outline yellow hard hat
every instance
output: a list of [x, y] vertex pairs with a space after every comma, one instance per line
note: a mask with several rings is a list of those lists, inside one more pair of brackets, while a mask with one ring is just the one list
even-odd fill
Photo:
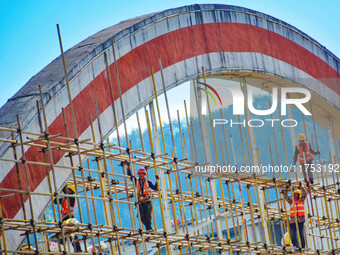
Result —
[[73, 191], [75, 193], [76, 193], [76, 189], [74, 185], [68, 185], [67, 187]]
[[293, 193], [293, 194], [296, 193], [298, 193], [301, 197], [301, 190], [299, 189], [295, 189]]
[[26, 251], [27, 250], [31, 251], [35, 251], [35, 248], [31, 247], [33, 246], [24, 245], [23, 247], [22, 245], [21, 251]]
[[287, 231], [284, 236], [284, 242], [286, 247], [291, 247], [292, 245], [289, 233]]
[[306, 139], [305, 138], [304, 134], [299, 134], [298, 137], [298, 141], [302, 141]]

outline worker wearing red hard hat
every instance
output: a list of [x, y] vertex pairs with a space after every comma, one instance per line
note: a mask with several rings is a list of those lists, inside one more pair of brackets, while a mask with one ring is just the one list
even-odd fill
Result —
[[302, 168], [302, 170], [306, 183], [308, 183], [308, 182], [312, 184], [314, 183], [313, 173], [311, 171], [311, 165], [313, 161], [313, 157], [312, 154], [315, 155], [320, 155], [319, 151], [316, 152], [313, 150], [308, 142], [305, 142], [305, 136], [304, 134], [300, 134], [299, 133], [298, 138], [299, 143], [296, 145], [293, 160], [293, 161], [295, 165], [299, 157], [299, 162]]
[[134, 182], [137, 187], [137, 196], [139, 207], [140, 212], [141, 220], [146, 230], [152, 230], [151, 223], [152, 204], [151, 203], [151, 190], [157, 190], [158, 188], [157, 183], [153, 184], [150, 180], [146, 179], [146, 176], [147, 172], [145, 168], [139, 168], [137, 172], [137, 174], [139, 178], [133, 177], [129, 165], [128, 161], [124, 161], [121, 165], [127, 165], [127, 173], [130, 177], [131, 180], [134, 179]]

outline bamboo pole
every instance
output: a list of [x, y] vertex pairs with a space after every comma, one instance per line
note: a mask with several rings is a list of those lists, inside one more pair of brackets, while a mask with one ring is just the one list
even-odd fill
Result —
[[[164, 211], [163, 211], [161, 195], [160, 187], [158, 179], [158, 172], [156, 162], [154, 158], [153, 160], [154, 168], [158, 190], [159, 201], [161, 210], [161, 215], [163, 223], [163, 228], [165, 233], [167, 233], [167, 230], [164, 217]], [[154, 147], [152, 139], [151, 127], [150, 122], [148, 111], [147, 112], [146, 110], [148, 131], [150, 139], [150, 145], [152, 153], [154, 152]], [[168, 253], [170, 254], [170, 248], [168, 239], [166, 234], [166, 248]]]

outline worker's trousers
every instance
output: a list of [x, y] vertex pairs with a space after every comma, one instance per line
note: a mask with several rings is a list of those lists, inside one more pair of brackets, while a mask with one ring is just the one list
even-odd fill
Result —
[[311, 184], [315, 183], [314, 182], [313, 174], [311, 170], [311, 165], [313, 162], [312, 160], [305, 163], [309, 166], [305, 167], [305, 164], [302, 164], [302, 170], [304, 178], [307, 183], [308, 179]]
[[151, 220], [152, 206], [151, 201], [146, 201], [146, 202], [139, 204], [139, 207], [141, 218], [142, 223], [145, 225], [146, 230], [150, 230], [152, 229], [151, 224]]
[[[299, 244], [297, 231], [295, 223], [290, 223], [289, 225], [290, 229], [290, 233], [291, 241], [293, 245], [294, 246], [300, 248]], [[304, 229], [304, 222], [300, 223], [298, 223], [298, 229], [300, 237], [301, 243], [301, 248], [305, 248], [305, 244]]]

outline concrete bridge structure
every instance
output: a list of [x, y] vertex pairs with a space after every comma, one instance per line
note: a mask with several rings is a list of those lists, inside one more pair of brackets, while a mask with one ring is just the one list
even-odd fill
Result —
[[[103, 135], [107, 138], [115, 129], [112, 104], [116, 106], [119, 124], [123, 121], [112, 49], [113, 38], [126, 118], [142, 107], [148, 104], [154, 97], [150, 67], [154, 68], [157, 91], [163, 91], [159, 63], [161, 57], [164, 72], [165, 84], [167, 89], [202, 75], [203, 66], [208, 76], [236, 80], [245, 79], [246, 83], [271, 92], [272, 87], [306, 87], [312, 94], [311, 104], [305, 106], [309, 109], [313, 107], [313, 118], [339, 140], [340, 133], [333, 130], [340, 130], [340, 60], [323, 46], [295, 27], [271, 16], [252, 10], [235, 6], [207, 4], [186, 6], [146, 15], [128, 20], [98, 32], [65, 52], [67, 69], [78, 136], [80, 140], [91, 136], [91, 128], [88, 116], [90, 112], [96, 122], [95, 98], [97, 99]], [[20, 116], [23, 132], [41, 133], [35, 100], [40, 100], [39, 87], [41, 84], [47, 117], [49, 134], [61, 134], [66, 137], [62, 111], [64, 107], [70, 138], [75, 136], [65, 75], [61, 57], [58, 57], [32, 78], [0, 109], [0, 127], [17, 128], [17, 115]], [[25, 177], [23, 163], [17, 169], [14, 162], [0, 161], [0, 195], [9, 194], [4, 189], [19, 189], [17, 171]], [[48, 192], [48, 182], [45, 166], [28, 165], [27, 170], [30, 189], [36, 192]], [[23, 219], [23, 212], [19, 193], [13, 197], [1, 199], [2, 217]], [[35, 217], [40, 218], [50, 201], [48, 197], [32, 196]], [[44, 156], [37, 147], [25, 146], [25, 159], [31, 161], [44, 162]], [[53, 164], [71, 166], [64, 152], [53, 152]], [[7, 245], [10, 250], [17, 249], [24, 238], [13, 233], [6, 234], [11, 241]], [[12, 158], [13, 150], [3, 141], [0, 145], [0, 155], [1, 159]], [[57, 188], [62, 187], [71, 175], [71, 171], [59, 171], [57, 177]], [[104, 54], [107, 54], [112, 85], [111, 89], [108, 79]], [[0, 134], [2, 139], [10, 139], [9, 133], [3, 130]], [[27, 183], [23, 182], [22, 190], [27, 190]], [[24, 194], [24, 199], [28, 207], [28, 196]], [[22, 158], [22, 153], [18, 151], [17, 158]], [[97, 141], [101, 140], [96, 130]], [[74, 165], [80, 163], [75, 160]]]

